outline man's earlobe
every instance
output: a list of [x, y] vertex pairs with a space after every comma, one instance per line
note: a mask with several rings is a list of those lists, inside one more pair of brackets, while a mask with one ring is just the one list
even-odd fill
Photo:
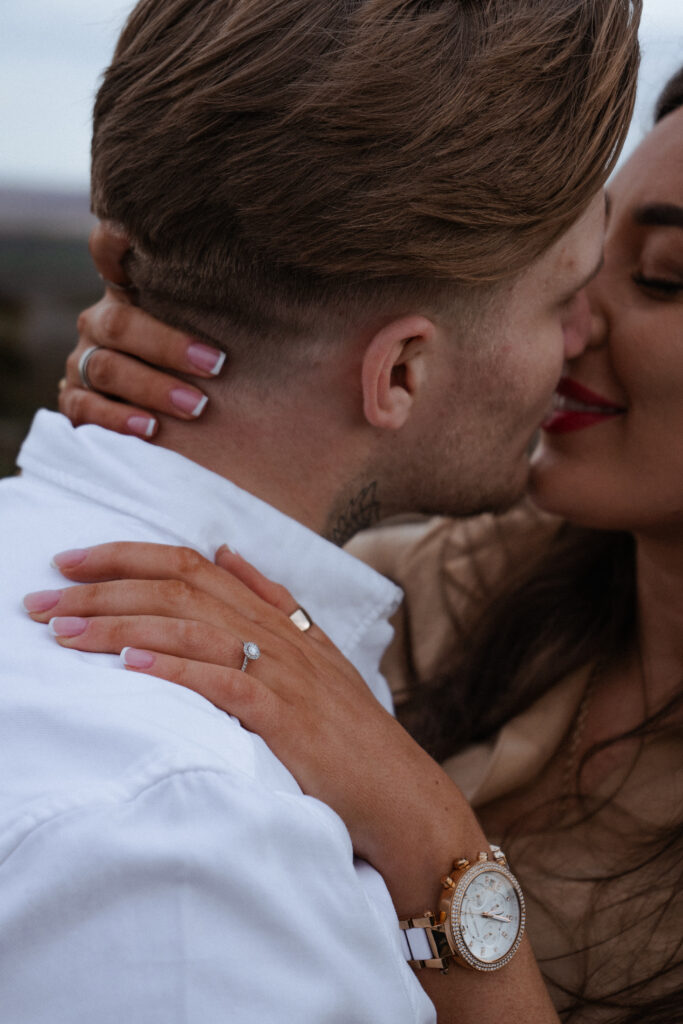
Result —
[[411, 315], [394, 320], [380, 329], [372, 338], [366, 349], [362, 366], [362, 383], [364, 415], [369, 424], [380, 428], [394, 430], [400, 429], [410, 416], [417, 393], [425, 375], [425, 352], [433, 341], [436, 327], [428, 318], [418, 315]]

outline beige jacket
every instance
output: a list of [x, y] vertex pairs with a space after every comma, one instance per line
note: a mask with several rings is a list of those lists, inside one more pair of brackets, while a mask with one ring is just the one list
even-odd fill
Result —
[[[560, 520], [542, 514], [526, 503], [500, 517], [485, 515], [468, 520], [430, 519], [388, 525], [356, 537], [348, 549], [403, 587], [406, 599], [393, 620], [396, 634], [381, 666], [398, 700], [415, 680], [425, 681], [447, 671], [457, 661], [465, 638], [484, 605], [506, 576], [546, 545], [560, 524]], [[506, 725], [491, 741], [474, 746], [443, 764], [474, 806], [481, 806], [533, 780], [555, 754], [573, 720], [584, 691], [588, 672], [583, 670], [568, 679]]]
[[[680, 731], [647, 740], [629, 773], [605, 779], [596, 797], [600, 810], [584, 822], [556, 819], [554, 828], [536, 827], [531, 812], [545, 779], [563, 760], [589, 675], [588, 667], [562, 681], [521, 714], [509, 721], [489, 742], [473, 745], [443, 765], [478, 811], [490, 840], [503, 842], [527, 895], [529, 933], [559, 1010], [572, 1003], [564, 989], [583, 989], [593, 999], [624, 989], [620, 998], [628, 1007], [683, 985], [680, 969], [653, 981], [647, 980], [664, 965], [683, 935], [683, 891], [677, 883], [679, 865], [665, 855], [640, 870], [624, 875], [625, 868], [644, 860], [641, 839], [681, 819], [683, 806], [683, 742]], [[483, 605], [508, 574], [547, 545], [560, 522], [523, 504], [500, 518], [487, 515], [470, 520], [428, 519], [383, 526], [354, 539], [349, 549], [402, 586], [407, 598], [395, 618], [396, 635], [382, 666], [397, 697], [412, 684], [435, 677], [455, 662], [466, 636]], [[498, 824], [506, 807], [523, 807], [521, 827], [511, 833]], [[600, 1006], [584, 1008], [577, 1019], [584, 1023], [612, 1019]]]

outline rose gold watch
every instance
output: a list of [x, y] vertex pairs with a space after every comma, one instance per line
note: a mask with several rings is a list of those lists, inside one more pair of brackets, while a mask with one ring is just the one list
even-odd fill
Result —
[[437, 968], [446, 973], [451, 962], [469, 969], [488, 972], [499, 969], [509, 962], [517, 951], [524, 933], [526, 915], [524, 898], [517, 880], [509, 869], [501, 848], [491, 845], [491, 854], [480, 852], [474, 864], [463, 858], [455, 861], [450, 875], [444, 877], [438, 917], [429, 910], [420, 918], [411, 918], [399, 922], [403, 937], [404, 951], [409, 964], [417, 968]]

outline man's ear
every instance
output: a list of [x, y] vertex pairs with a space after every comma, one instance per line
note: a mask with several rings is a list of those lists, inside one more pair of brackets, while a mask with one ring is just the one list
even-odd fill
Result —
[[123, 260], [130, 247], [130, 242], [123, 228], [115, 222], [110, 220], [97, 222], [91, 232], [89, 240], [89, 247], [91, 256], [97, 271], [107, 284], [116, 288], [126, 288], [131, 285], [123, 266]]
[[430, 320], [420, 315], [411, 315], [394, 320], [380, 329], [371, 339], [366, 349], [362, 365], [362, 387], [365, 419], [373, 426], [394, 430], [400, 429], [409, 418], [417, 392], [425, 377], [425, 351], [433, 344], [436, 328]]

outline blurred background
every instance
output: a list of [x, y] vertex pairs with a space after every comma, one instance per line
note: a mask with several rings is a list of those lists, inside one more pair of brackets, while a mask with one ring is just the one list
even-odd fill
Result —
[[[91, 224], [88, 199], [90, 112], [99, 77], [112, 53], [115, 40], [133, 0], [2, 0], [0, 19], [0, 121], [3, 141], [0, 150], [0, 476], [13, 471], [15, 456], [36, 407], [55, 407], [57, 381], [61, 377], [65, 356], [74, 345], [76, 313], [97, 299], [101, 285], [90, 265], [86, 242]], [[641, 34], [643, 57], [637, 107], [625, 154], [635, 146], [649, 126], [655, 98], [666, 79], [683, 61], [683, 0], [645, 0]]]

